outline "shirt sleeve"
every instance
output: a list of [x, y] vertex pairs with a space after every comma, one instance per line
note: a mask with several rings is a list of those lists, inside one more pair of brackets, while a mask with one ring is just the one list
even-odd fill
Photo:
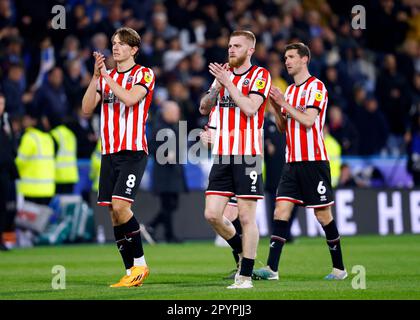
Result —
[[328, 94], [325, 86], [322, 82], [318, 81], [314, 82], [316, 83], [311, 84], [309, 91], [308, 101], [307, 104], [307, 108], [315, 108], [321, 111], [323, 107], [324, 108], [328, 99]]
[[212, 129], [216, 129], [216, 124], [217, 124], [216, 120], [217, 116], [216, 111], [216, 107], [212, 107], [211, 111], [209, 115], [209, 120], [207, 124], [208, 128]]
[[103, 80], [102, 76], [100, 76], [97, 82], [96, 91], [97, 92], [102, 96], [102, 78]]
[[209, 91], [208, 89], [206, 93], [208, 94], [210, 91], [210, 89], [215, 87], [216, 85], [216, 81], [217, 81], [215, 78], [211, 85], [209, 89]]
[[149, 68], [142, 68], [135, 76], [134, 86], [135, 85], [140, 85], [144, 87], [147, 91], [147, 93], [154, 89], [155, 80], [155, 76], [153, 70]]
[[[284, 91], [284, 98], [286, 101], [287, 103], [288, 101], [288, 96], [291, 90], [291, 86], [288, 86], [286, 89], [285, 93]], [[285, 117], [287, 114], [286, 110], [282, 107], [281, 108], [281, 112]]]
[[264, 68], [259, 68], [261, 69], [257, 71], [257, 74], [253, 81], [251, 85], [251, 90], [250, 88], [249, 94], [254, 93], [252, 94], [257, 94], [261, 95], [264, 99], [264, 100], [268, 98], [269, 92], [271, 85], [271, 76], [268, 71]]

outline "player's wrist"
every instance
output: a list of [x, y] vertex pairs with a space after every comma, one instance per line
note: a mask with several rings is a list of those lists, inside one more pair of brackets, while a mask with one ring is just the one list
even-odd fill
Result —
[[218, 92], [221, 90], [222, 86], [219, 82], [216, 82], [215, 87], [214, 85], [214, 89], [217, 93]]
[[285, 101], [284, 101], [279, 104], [279, 105], [281, 109], [288, 110], [286, 109], [290, 108], [290, 105]]

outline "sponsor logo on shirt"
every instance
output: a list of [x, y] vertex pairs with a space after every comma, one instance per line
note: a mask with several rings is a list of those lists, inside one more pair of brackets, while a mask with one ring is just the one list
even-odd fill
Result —
[[150, 73], [149, 72], [145, 72], [144, 77], [144, 79], [146, 83], [150, 83], [152, 81], [152, 77]]
[[321, 92], [319, 91], [315, 93], [315, 99], [318, 103], [319, 102], [322, 100], [323, 96]]
[[223, 96], [220, 101], [219, 106], [225, 108], [235, 108], [236, 106], [235, 102], [233, 100], [230, 96]]
[[266, 79], [262, 78], [258, 78], [256, 81], [256, 86], [258, 89], [262, 89], [264, 88], [266, 83]]
[[115, 93], [109, 92], [108, 93], [104, 93], [104, 101], [102, 102], [106, 103], [110, 103], [110, 104], [119, 102], [118, 98], [113, 94]]

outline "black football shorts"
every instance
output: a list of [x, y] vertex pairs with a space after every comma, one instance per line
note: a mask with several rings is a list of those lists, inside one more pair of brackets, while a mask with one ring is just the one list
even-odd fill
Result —
[[263, 199], [262, 162], [262, 156], [248, 156], [238, 155], [236, 156], [215, 156], [213, 165], [209, 175], [209, 182], [206, 195], [219, 195], [229, 197], [236, 196], [236, 198], [253, 199]]
[[99, 183], [98, 200], [98, 204], [104, 206], [110, 206], [113, 198], [126, 201], [132, 203], [134, 200], [147, 164], [147, 154], [143, 151], [132, 151], [126, 150], [111, 154], [102, 155], [101, 160], [101, 165]]
[[277, 191], [276, 201], [289, 201], [301, 206], [304, 206], [310, 208], [318, 208], [330, 206], [334, 203], [333, 194], [331, 183], [330, 166], [328, 161], [304, 161], [300, 162], [286, 163], [283, 168], [282, 174]]

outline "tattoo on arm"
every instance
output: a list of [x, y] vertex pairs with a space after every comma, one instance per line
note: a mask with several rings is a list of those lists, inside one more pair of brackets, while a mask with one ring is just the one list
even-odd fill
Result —
[[219, 95], [219, 90], [212, 87], [209, 92], [209, 93], [204, 96], [201, 100], [200, 106], [200, 110], [204, 111], [206, 114], [210, 112], [211, 108], [216, 104], [218, 93]]
[[216, 103], [217, 97], [219, 93], [220, 90], [219, 90], [215, 88], [213, 86], [210, 90], [209, 94], [207, 96], [208, 100], [211, 105], [214, 105]]

